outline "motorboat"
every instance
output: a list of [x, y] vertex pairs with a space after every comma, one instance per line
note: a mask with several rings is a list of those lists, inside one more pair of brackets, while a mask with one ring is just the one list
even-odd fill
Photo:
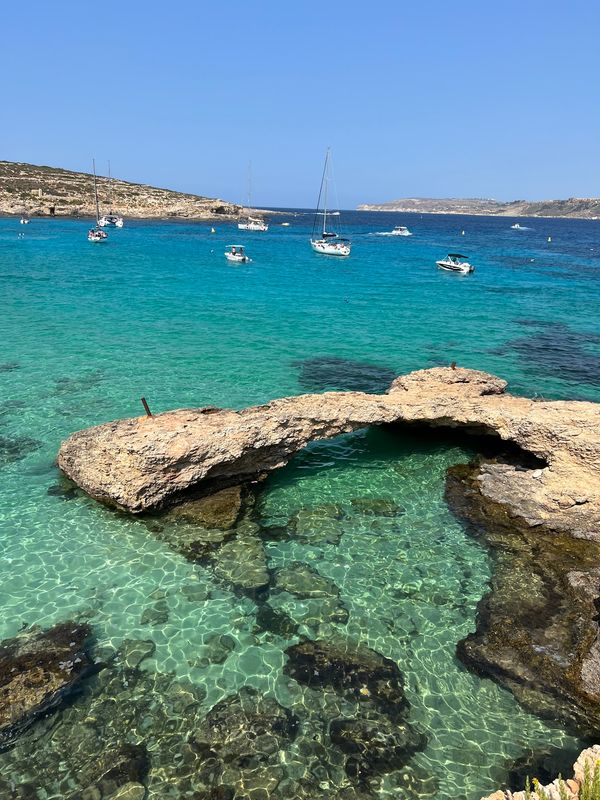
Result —
[[289, 227], [290, 225], [290, 223], [288, 222], [282, 222], [281, 225], [283, 227]]
[[232, 245], [227, 248], [224, 254], [227, 260], [232, 262], [241, 263], [248, 263], [252, 260], [246, 255], [244, 246], [238, 245]]
[[[349, 239], [342, 237], [336, 232], [332, 230], [327, 231], [328, 203], [328, 188], [330, 180], [330, 165], [331, 157], [329, 147], [326, 152], [325, 161], [315, 215], [310, 243], [313, 251], [322, 254], [341, 257], [349, 256], [351, 252], [351, 243]], [[330, 212], [329, 216], [339, 217], [339, 212]], [[322, 199], [323, 205], [320, 211]], [[318, 219], [322, 216], [322, 222]]]
[[238, 224], [238, 229], [241, 230], [252, 231], [256, 231], [263, 232], [268, 231], [268, 224], [263, 220], [259, 218], [255, 218], [248, 216], [245, 221], [240, 221]]
[[20, 224], [26, 225], [24, 224], [29, 224], [30, 220], [28, 218], [22, 217], [20, 220]]
[[98, 228], [93, 228], [88, 231], [88, 241], [97, 243], [106, 241], [109, 235], [104, 231]]
[[397, 236], [411, 236], [412, 234], [408, 228], [404, 226], [395, 226], [390, 235]]
[[510, 229], [523, 231], [525, 230], [529, 230], [531, 229], [525, 226], [522, 226], [518, 223], [516, 223], [510, 227], [512, 228]]
[[436, 261], [437, 266], [442, 269], [447, 271], [460, 273], [463, 274], [467, 274], [474, 271], [474, 267], [467, 261], [468, 256], [460, 254], [454, 253], [452, 254], [448, 254], [446, 258]]
[[112, 213], [110, 213], [99, 218], [98, 223], [99, 227], [113, 227], [122, 228], [124, 224], [123, 218]]
[[104, 241], [108, 238], [108, 234], [100, 228], [99, 205], [98, 198], [97, 183], [95, 165], [95, 159], [93, 159], [93, 180], [95, 204], [96, 216], [96, 226], [88, 231], [87, 238], [89, 242], [99, 243]]

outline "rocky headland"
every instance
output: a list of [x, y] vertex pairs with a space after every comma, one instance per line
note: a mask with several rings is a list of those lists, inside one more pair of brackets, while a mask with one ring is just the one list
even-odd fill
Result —
[[[395, 378], [387, 393], [334, 392], [285, 398], [239, 411], [211, 408], [182, 410], [112, 422], [73, 434], [60, 448], [58, 464], [67, 476], [95, 499], [131, 513], [153, 512], [145, 517], [161, 536], [176, 537], [174, 546], [193, 559], [211, 563], [216, 576], [245, 591], [261, 591], [271, 586], [304, 595], [325, 597], [332, 617], [342, 619], [345, 611], [331, 587], [316, 584], [314, 575], [269, 575], [256, 527], [244, 511], [239, 488], [284, 464], [310, 442], [373, 425], [388, 425], [401, 434], [404, 427], [470, 436], [483, 457], [448, 471], [447, 496], [452, 511], [492, 550], [495, 567], [490, 593], [479, 602], [476, 631], [458, 644], [458, 655], [470, 668], [506, 686], [528, 708], [588, 736], [600, 732], [600, 643], [598, 639], [597, 605], [600, 600], [600, 405], [586, 402], [542, 401], [508, 395], [505, 381], [483, 372], [458, 368], [434, 368]], [[209, 527], [206, 536], [186, 538], [185, 518], [198, 513]], [[265, 607], [263, 614], [270, 624], [290, 629], [291, 623]], [[332, 507], [327, 534], [331, 537], [336, 517]], [[247, 553], [252, 570], [240, 569]], [[179, 526], [163, 528], [165, 516]], [[297, 520], [296, 536], [307, 527]]]
[[[9, 215], [94, 217], [95, 213], [93, 178], [92, 174], [76, 172], [59, 168], [19, 163], [0, 161], [0, 214]], [[244, 210], [241, 206], [218, 199], [128, 182], [114, 178], [110, 181], [107, 177], [98, 176], [97, 181], [101, 214], [111, 210], [128, 218], [147, 219], [194, 219], [237, 218]]]
[[481, 198], [448, 198], [444, 199], [422, 198], [405, 198], [377, 204], [361, 204], [357, 208], [364, 211], [380, 211], [414, 213], [476, 215], [489, 216], [530, 217], [558, 217], [592, 219], [600, 219], [600, 198], [572, 198], [557, 200], [526, 201], [520, 200], [505, 202]]

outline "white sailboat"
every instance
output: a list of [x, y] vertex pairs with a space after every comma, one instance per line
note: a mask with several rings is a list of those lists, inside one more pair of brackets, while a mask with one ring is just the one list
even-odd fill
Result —
[[123, 218], [115, 214], [112, 209], [112, 183], [110, 161], [108, 161], [109, 200], [109, 207], [110, 209], [109, 214], [103, 216], [99, 218], [97, 223], [99, 227], [113, 227], [122, 228], [124, 223]]
[[[320, 190], [310, 243], [313, 250], [317, 253], [338, 256], [349, 256], [351, 251], [351, 242], [347, 239], [339, 236], [337, 232], [327, 230], [328, 205], [328, 187], [330, 179], [330, 148], [327, 148]], [[339, 212], [329, 212], [329, 216], [339, 216]], [[320, 212], [321, 200], [323, 198], [323, 208]], [[322, 226], [318, 221], [322, 215]]]
[[95, 159], [93, 159], [94, 196], [95, 198], [96, 220], [96, 228], [91, 228], [88, 232], [88, 241], [97, 243], [105, 241], [108, 237], [107, 233], [99, 227], [99, 207], [95, 166]]
[[[268, 231], [268, 224], [261, 218], [253, 217], [248, 214], [245, 220], [241, 220], [238, 224], [238, 229], [241, 230], [264, 232]], [[247, 207], [251, 209], [251, 162], [248, 169], [248, 200]]]

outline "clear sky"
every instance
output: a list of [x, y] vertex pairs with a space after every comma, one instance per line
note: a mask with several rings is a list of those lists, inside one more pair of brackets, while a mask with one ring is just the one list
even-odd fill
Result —
[[0, 59], [1, 75], [0, 159], [32, 162], [89, 171], [92, 154], [102, 169], [110, 158], [116, 177], [238, 201], [245, 199], [248, 163], [251, 159], [255, 205], [312, 206], [316, 200], [325, 148], [331, 144], [341, 207], [411, 196], [527, 199], [600, 195], [600, 2], [596, 0], [453, 0], [312, 2], [155, 0], [6, 2], [2, 4]]

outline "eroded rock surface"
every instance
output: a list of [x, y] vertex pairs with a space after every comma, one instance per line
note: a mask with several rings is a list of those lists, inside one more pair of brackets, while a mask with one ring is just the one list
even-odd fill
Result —
[[0, 643], [0, 750], [10, 746], [19, 734], [31, 725], [37, 717], [60, 705], [73, 691], [81, 679], [92, 670], [93, 664], [85, 649], [86, 642], [90, 636], [90, 626], [65, 621], [45, 631], [33, 630]]
[[514, 444], [539, 459], [537, 468], [525, 469], [509, 464], [492, 464], [483, 468], [478, 479], [482, 493], [531, 525], [545, 524], [549, 529], [600, 541], [600, 405], [586, 402], [541, 402], [505, 394], [506, 382], [486, 373], [466, 369], [437, 368], [410, 373], [395, 380], [385, 396], [346, 391], [291, 397], [239, 411], [225, 410], [185, 409], [157, 415], [111, 422], [73, 434], [60, 448], [58, 463], [64, 472], [93, 497], [136, 513], [166, 506], [182, 498], [186, 492], [250, 479], [281, 466], [310, 441], [332, 437], [367, 426], [398, 422], [419, 422], [434, 426], [459, 427], [479, 433], [488, 433]]

